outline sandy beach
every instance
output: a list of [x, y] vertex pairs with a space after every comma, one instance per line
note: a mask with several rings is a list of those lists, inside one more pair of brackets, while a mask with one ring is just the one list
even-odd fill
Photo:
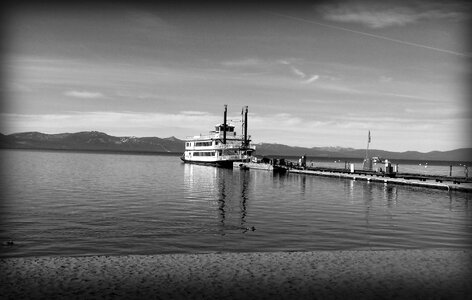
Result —
[[383, 251], [325, 251], [303, 252], [250, 253], [177, 254], [142, 256], [102, 256], [6, 258], [0, 260], [1, 278], [0, 298], [5, 299], [203, 299], [390, 299], [468, 299], [472, 298], [471, 269], [472, 250], [387, 250]]

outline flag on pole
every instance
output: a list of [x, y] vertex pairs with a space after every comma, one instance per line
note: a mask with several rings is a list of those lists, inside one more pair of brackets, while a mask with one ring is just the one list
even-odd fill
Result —
[[368, 136], [368, 143], [372, 142], [371, 141], [371, 134], [369, 129]]

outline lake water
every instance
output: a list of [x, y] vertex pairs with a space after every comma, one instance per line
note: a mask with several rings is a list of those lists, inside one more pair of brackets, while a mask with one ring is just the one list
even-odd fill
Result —
[[242, 171], [181, 163], [178, 156], [13, 150], [1, 150], [2, 178], [1, 223], [0, 238], [2, 243], [13, 239], [14, 246], [1, 246], [1, 257], [56, 255], [107, 255], [216, 252], [221, 251], [280, 251], [430, 248], [471, 248], [472, 216], [471, 194], [431, 189], [293, 174], [279, 175], [260, 170]]

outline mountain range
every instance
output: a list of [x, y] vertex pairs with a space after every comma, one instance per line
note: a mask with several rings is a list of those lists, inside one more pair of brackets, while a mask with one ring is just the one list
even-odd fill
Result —
[[[61, 150], [106, 151], [140, 152], [159, 153], [184, 153], [184, 141], [174, 137], [163, 138], [153, 137], [117, 137], [96, 131], [86, 131], [86, 132], [52, 134], [46, 134], [38, 132], [28, 132], [5, 135], [0, 133], [0, 148], [17, 149], [38, 149]], [[256, 154], [262, 156], [297, 156], [306, 155], [310, 157], [341, 158], [363, 158], [365, 155], [365, 149], [359, 149], [336, 147], [316, 147], [310, 148], [296, 147], [273, 143], [260, 143], [256, 145]], [[373, 149], [369, 149], [369, 155], [391, 159], [414, 160], [472, 161], [472, 148], [463, 148], [449, 151], [435, 151], [424, 153], [415, 151], [397, 152]]]

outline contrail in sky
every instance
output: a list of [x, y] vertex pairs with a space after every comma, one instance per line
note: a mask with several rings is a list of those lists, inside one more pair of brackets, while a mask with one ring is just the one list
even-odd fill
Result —
[[406, 45], [424, 48], [450, 54], [467, 57], [471, 57], [471, 54], [462, 53], [444, 49], [438, 48], [416, 43], [395, 39], [383, 36], [377, 35], [355, 30], [349, 29], [342, 27], [331, 25], [326, 24], [315, 21], [297, 17], [292, 16], [278, 13], [274, 12], [268, 11], [268, 13], [281, 17], [287, 18], [303, 22], [308, 23], [314, 24], [326, 27], [345, 31], [363, 35], [379, 39], [381, 39]]

